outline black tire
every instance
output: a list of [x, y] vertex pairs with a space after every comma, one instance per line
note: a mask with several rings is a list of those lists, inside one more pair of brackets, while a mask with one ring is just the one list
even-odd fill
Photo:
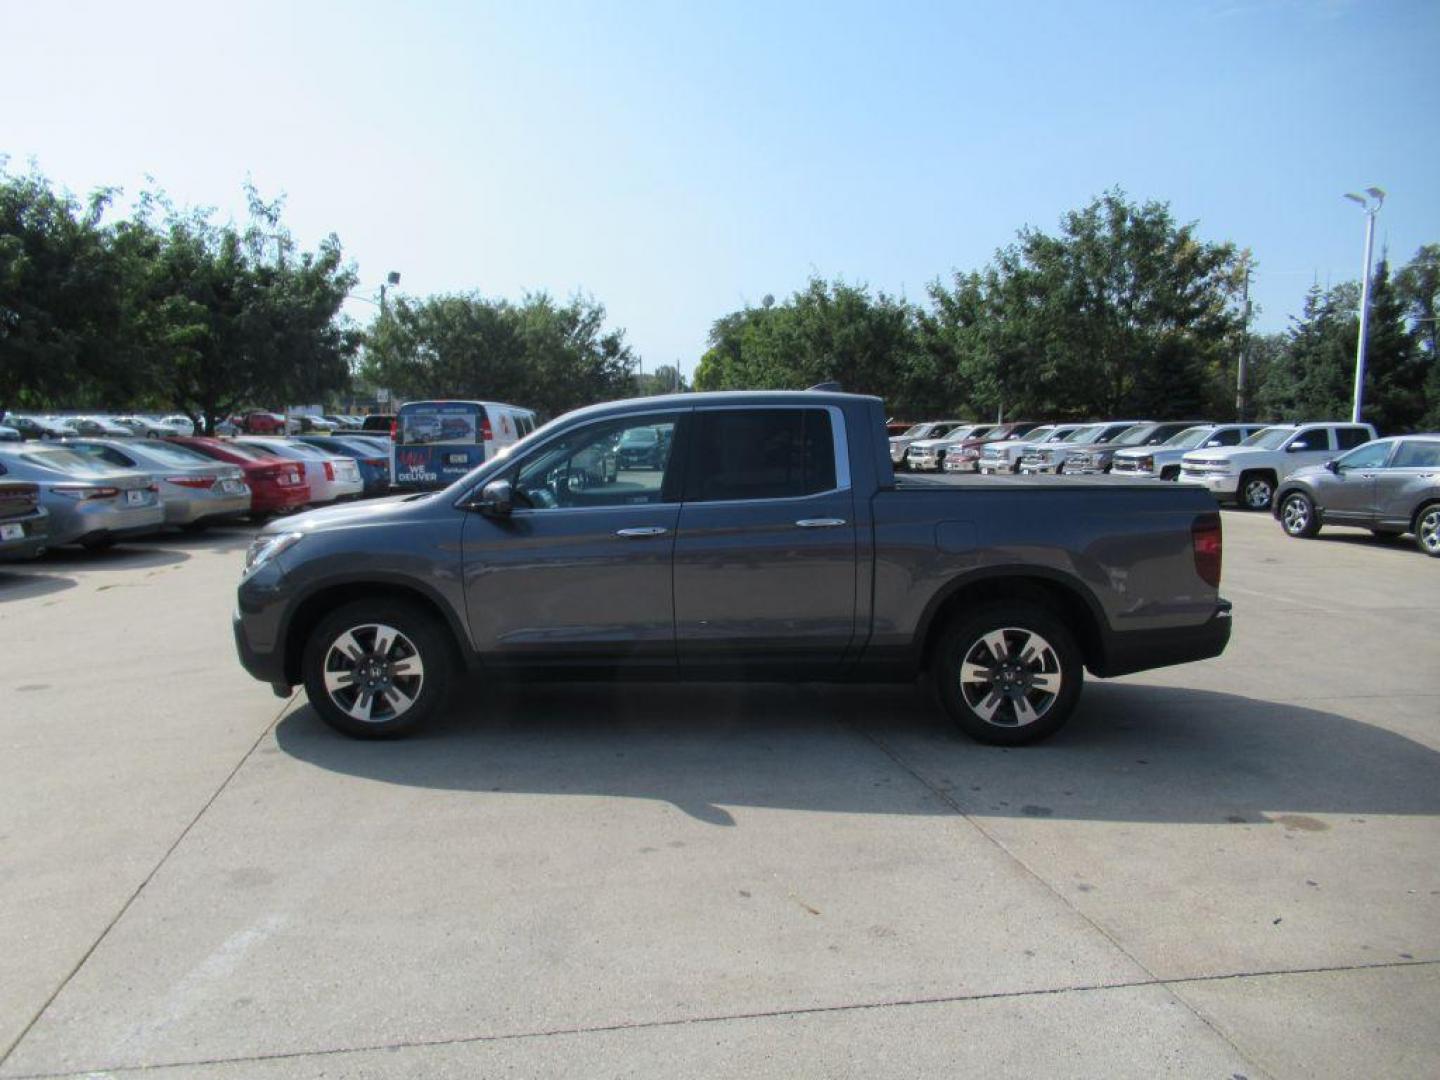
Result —
[[[310, 704], [328, 725], [349, 737], [365, 739], [394, 738], [415, 730], [443, 709], [457, 664], [448, 631], [423, 609], [402, 600], [380, 599], [349, 603], [324, 616], [309, 634], [302, 657], [302, 677]], [[348, 634], [360, 653], [358, 661], [347, 661], [340, 652], [341, 639]], [[350, 688], [357, 675], [374, 677], [378, 692]], [[349, 676], [350, 683], [328, 689], [326, 676]], [[383, 657], [375, 650], [383, 645], [381, 629], [395, 632]], [[418, 674], [401, 674], [401, 668], [420, 669]], [[366, 720], [357, 711], [369, 711], [374, 718]], [[412, 703], [401, 706], [402, 698]]]
[[1312, 538], [1319, 533], [1321, 526], [1318, 512], [1312, 499], [1302, 491], [1289, 491], [1281, 498], [1279, 518], [1282, 529], [1293, 538]]
[[79, 542], [83, 549], [92, 553], [97, 553], [106, 551], [115, 546], [117, 542], [116, 538], [112, 536], [89, 537]]
[[1403, 539], [1403, 533], [1397, 532], [1391, 530], [1375, 529], [1371, 529], [1372, 537], [1377, 541], [1384, 543], [1394, 543]]
[[1268, 511], [1273, 501], [1275, 492], [1275, 482], [1271, 474], [1260, 472], [1249, 472], [1241, 476], [1237, 491], [1237, 499], [1241, 507], [1252, 512]]
[[[989, 603], [957, 618], [941, 635], [929, 666], [944, 709], [966, 734], [980, 742], [1010, 747], [1050, 737], [1067, 722], [1078, 700], [1083, 680], [1083, 660], [1070, 630], [1052, 610], [1032, 601]], [[977, 667], [987, 670], [984, 679], [969, 679]], [[1040, 676], [1056, 686], [1052, 692], [1040, 684]], [[1039, 648], [1027, 663], [1014, 653], [1028, 654]], [[1034, 717], [1025, 719], [1027, 709]]]
[[1423, 506], [1417, 511], [1413, 524], [1417, 547], [1423, 553], [1432, 557], [1440, 557], [1440, 502], [1433, 502]]

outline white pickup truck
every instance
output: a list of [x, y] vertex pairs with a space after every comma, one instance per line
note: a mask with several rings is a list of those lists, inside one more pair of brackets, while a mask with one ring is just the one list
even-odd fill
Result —
[[1186, 454], [1182, 459], [1180, 480], [1198, 483], [1208, 488], [1218, 501], [1237, 501], [1244, 508], [1257, 511], [1268, 510], [1280, 482], [1302, 466], [1320, 463], [1374, 439], [1377, 433], [1372, 425], [1330, 422], [1297, 423], [1267, 426], [1237, 446], [1200, 450]]

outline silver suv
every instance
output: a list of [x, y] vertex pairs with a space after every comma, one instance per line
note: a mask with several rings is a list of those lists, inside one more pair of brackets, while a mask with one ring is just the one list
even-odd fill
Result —
[[1368, 528], [1378, 536], [1395, 537], [1411, 531], [1422, 553], [1440, 558], [1440, 434], [1429, 433], [1372, 441], [1336, 459], [1298, 470], [1282, 483], [1275, 502], [1275, 514], [1288, 536], [1312, 538], [1324, 524], [1352, 525]]

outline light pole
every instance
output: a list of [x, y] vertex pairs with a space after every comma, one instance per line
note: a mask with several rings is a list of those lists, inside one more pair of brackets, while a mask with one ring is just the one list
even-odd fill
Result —
[[1352, 413], [1352, 423], [1360, 423], [1362, 410], [1368, 325], [1368, 314], [1375, 217], [1383, 204], [1386, 194], [1382, 188], [1368, 187], [1364, 194], [1346, 193], [1345, 198], [1358, 204], [1367, 217], [1363, 276], [1360, 303], [1359, 325]]
[[387, 275], [386, 282], [381, 284], [380, 289], [380, 308], [382, 316], [386, 311], [386, 292], [388, 286], [398, 286], [402, 277], [399, 272], [391, 271]]

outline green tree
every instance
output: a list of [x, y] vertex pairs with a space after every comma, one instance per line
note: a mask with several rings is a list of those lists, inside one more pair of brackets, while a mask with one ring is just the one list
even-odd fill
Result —
[[1405, 298], [1390, 274], [1388, 260], [1383, 256], [1372, 275], [1366, 356], [1365, 390], [1362, 405], [1363, 419], [1374, 423], [1378, 430], [1388, 434], [1412, 431], [1426, 412], [1425, 387], [1428, 366], [1417, 349], [1415, 335], [1407, 321]]
[[508, 401], [531, 407], [545, 415], [556, 415], [578, 406], [635, 393], [632, 375], [636, 361], [622, 330], [605, 328], [605, 307], [592, 300], [578, 296], [561, 305], [544, 293], [526, 295], [518, 304], [470, 293], [429, 297], [418, 301], [400, 298], [369, 327], [362, 376], [370, 384], [387, 388], [401, 399], [448, 397]]
[[134, 244], [102, 221], [115, 192], [109, 189], [98, 190], [82, 203], [67, 192], [56, 192], [47, 178], [34, 171], [18, 177], [5, 172], [0, 158], [0, 412], [9, 407], [86, 406], [131, 397], [144, 385], [132, 366], [130, 325], [135, 288]]
[[1402, 300], [1417, 343], [1417, 360], [1423, 370], [1423, 394], [1426, 408], [1416, 423], [1419, 428], [1431, 431], [1440, 430], [1440, 317], [1440, 244], [1423, 245], [1396, 277], [1397, 290]]
[[1284, 421], [1349, 417], [1358, 326], [1359, 287], [1354, 282], [1346, 282], [1327, 290], [1316, 284], [1307, 292], [1301, 316], [1293, 317], [1282, 354], [1269, 365], [1257, 393], [1257, 414]]
[[929, 290], [936, 317], [949, 338], [965, 397], [985, 410], [1052, 416], [1111, 415], [1182, 416], [1214, 411], [1237, 346], [1241, 319], [1234, 303], [1245, 263], [1233, 245], [1201, 242], [1194, 223], [1178, 225], [1165, 202], [1132, 203], [1118, 188], [1063, 216], [1057, 235], [1026, 227], [981, 274], [957, 275], [949, 289], [937, 283]]
[[315, 401], [346, 386], [360, 334], [339, 320], [341, 306], [357, 279], [354, 267], [344, 261], [340, 240], [331, 234], [313, 252], [301, 251], [280, 220], [280, 202], [266, 203], [247, 185], [250, 216], [245, 228], [211, 222], [208, 211], [178, 210], [161, 193], [145, 192], [131, 227], [138, 236], [153, 235], [135, 329], [140, 361], [158, 395], [212, 431], [217, 420], [244, 405], [282, 406], [288, 402]]

